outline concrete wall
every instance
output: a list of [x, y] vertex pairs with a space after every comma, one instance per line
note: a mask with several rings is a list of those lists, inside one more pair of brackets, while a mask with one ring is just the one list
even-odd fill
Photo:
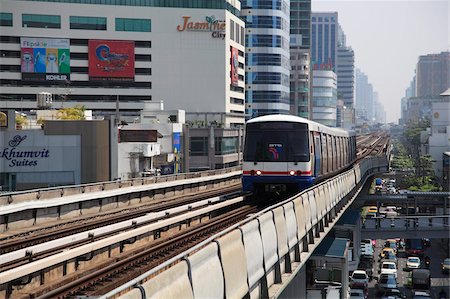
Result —
[[103, 181], [107, 181], [111, 179], [110, 174], [110, 143], [111, 145], [110, 135], [109, 120], [79, 121], [67, 121], [60, 120], [56, 121], [46, 121], [45, 124], [44, 131], [46, 135], [81, 135], [81, 183], [87, 183]]

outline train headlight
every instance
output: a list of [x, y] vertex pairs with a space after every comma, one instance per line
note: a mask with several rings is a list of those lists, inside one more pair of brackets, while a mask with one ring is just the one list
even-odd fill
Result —
[[255, 170], [251, 170], [250, 172], [250, 176], [251, 174], [252, 176], [256, 174]]
[[295, 171], [293, 170], [292, 170], [288, 173], [292, 176], [296, 175], [295, 174]]
[[256, 173], [256, 175], [260, 176], [262, 173], [260, 170], [257, 170]]
[[299, 176], [303, 173], [299, 170], [297, 172], [298, 177]]

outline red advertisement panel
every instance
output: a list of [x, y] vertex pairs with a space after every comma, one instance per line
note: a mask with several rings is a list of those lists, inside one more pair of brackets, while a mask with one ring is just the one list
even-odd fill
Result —
[[135, 58], [134, 41], [122, 41], [100, 40], [89, 40], [88, 46], [89, 58], [89, 78], [96, 80], [134, 80], [135, 70]]
[[238, 49], [231, 47], [231, 83], [233, 86], [237, 86], [238, 84], [239, 77], [238, 76], [238, 68], [239, 64], [238, 59]]

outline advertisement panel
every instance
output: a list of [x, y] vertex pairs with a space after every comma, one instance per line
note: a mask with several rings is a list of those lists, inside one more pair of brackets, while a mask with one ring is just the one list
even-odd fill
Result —
[[157, 130], [120, 130], [119, 133], [119, 143], [126, 142], [157, 142]]
[[233, 86], [237, 86], [238, 84], [239, 77], [238, 76], [238, 68], [239, 64], [238, 59], [238, 49], [231, 47], [231, 83]]
[[128, 81], [134, 81], [135, 69], [135, 46], [133, 41], [122, 41], [100, 40], [89, 40], [88, 46], [89, 66], [89, 79], [92, 80]]
[[64, 83], [70, 80], [70, 39], [42, 38], [37, 38], [21, 37], [21, 68], [22, 80], [35, 81], [59, 81]]

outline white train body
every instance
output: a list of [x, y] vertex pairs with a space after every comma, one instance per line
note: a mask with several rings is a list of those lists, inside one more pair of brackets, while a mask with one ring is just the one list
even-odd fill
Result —
[[356, 156], [356, 142], [355, 135], [344, 130], [328, 127], [306, 119], [290, 115], [276, 115], [261, 116], [247, 121], [244, 148], [243, 179], [242, 177], [243, 190], [256, 193], [261, 192], [285, 192], [296, 193], [309, 187], [318, 179], [325, 175], [333, 173], [348, 166]]

